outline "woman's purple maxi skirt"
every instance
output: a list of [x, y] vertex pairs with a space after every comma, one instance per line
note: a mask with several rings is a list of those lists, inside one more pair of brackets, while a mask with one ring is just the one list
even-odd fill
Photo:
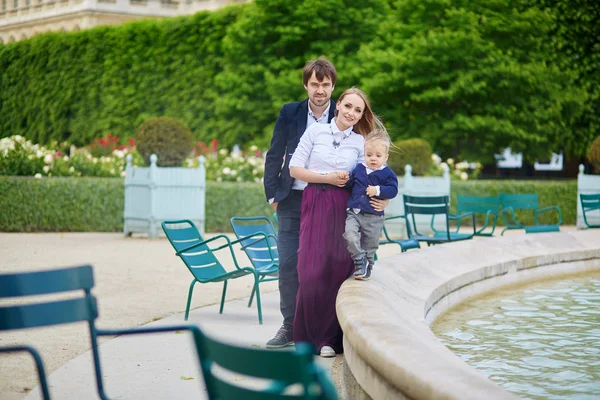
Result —
[[335, 307], [337, 293], [342, 284], [354, 271], [354, 266], [343, 236], [345, 226], [347, 202], [350, 194], [348, 190], [328, 185], [310, 184], [303, 192], [297, 269], [299, 284], [295, 317], [293, 325], [293, 336], [295, 343], [308, 342], [313, 344], [318, 352], [324, 346], [331, 346], [338, 353], [342, 353], [342, 331], [337, 319]]

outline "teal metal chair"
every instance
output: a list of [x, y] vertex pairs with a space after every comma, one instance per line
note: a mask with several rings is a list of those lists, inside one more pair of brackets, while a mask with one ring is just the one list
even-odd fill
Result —
[[[379, 243], [379, 245], [396, 244], [400, 246], [401, 252], [405, 252], [411, 249], [419, 249], [420, 247], [418, 240], [410, 239], [411, 235], [411, 229], [408, 223], [406, 226], [408, 239], [398, 240], [400, 239], [393, 239], [390, 237], [384, 222], [384, 224], [382, 232], [383, 238]], [[386, 217], [384, 221], [389, 221], [397, 219], [406, 218], [405, 215], [399, 215], [397, 216]]]
[[[33, 303], [4, 306], [0, 307], [0, 331], [26, 329], [86, 321], [89, 327], [90, 336], [97, 390], [101, 399], [108, 399], [104, 388], [98, 344], [98, 336], [155, 333], [174, 331], [197, 331], [196, 327], [182, 325], [178, 326], [111, 330], [97, 329], [95, 323], [98, 316], [98, 309], [95, 297], [91, 293], [94, 283], [92, 266], [86, 265], [70, 268], [65, 268], [33, 272], [5, 274], [0, 275], [0, 299], [20, 298], [28, 296], [38, 296], [68, 292], [75, 293], [66, 300], [43, 300]], [[37, 350], [32, 345], [0, 346], [0, 353], [27, 352], [32, 355], [36, 366], [42, 395], [45, 400], [50, 399], [50, 395], [43, 360]], [[194, 339], [198, 337], [199, 331], [194, 334]], [[33, 297], [33, 301], [40, 299]]]
[[[475, 196], [459, 195], [457, 199], [457, 212], [462, 213], [471, 212], [475, 214], [485, 214], [485, 220], [482, 227], [475, 232], [475, 236], [493, 236], [496, 226], [498, 218], [498, 214], [500, 207], [500, 196]], [[460, 227], [460, 221], [459, 221], [457, 231]], [[491, 230], [487, 231], [485, 230], [491, 227]]]
[[[325, 372], [314, 360], [314, 348], [307, 343], [297, 343], [294, 351], [277, 351], [261, 349], [237, 347], [219, 342], [204, 335], [200, 341], [200, 357], [201, 367], [209, 398], [223, 400], [274, 400], [278, 399], [287, 400], [308, 400], [312, 399], [337, 400], [336, 390]], [[233, 380], [221, 371], [227, 371], [235, 374], [245, 376], [243, 380]], [[256, 378], [260, 384], [253, 383]]]
[[600, 215], [600, 193], [596, 194], [580, 194], [580, 199], [582, 211], [584, 222], [588, 228], [600, 228], [600, 223], [596, 224], [590, 223], [587, 218], [589, 217], [589, 213], [596, 211], [599, 217]]
[[[410, 227], [410, 239], [426, 242], [428, 246], [443, 243], [463, 240], [472, 239], [475, 233], [475, 213], [469, 212], [458, 215], [450, 213], [449, 208], [449, 196], [417, 196], [403, 195], [406, 225]], [[461, 218], [471, 217], [472, 221], [473, 233], [460, 233], [456, 231], [450, 231], [449, 221], [455, 221], [460, 222]], [[433, 231], [433, 235], [428, 235], [420, 233], [417, 226], [416, 215], [431, 215], [431, 227]], [[434, 228], [435, 218], [437, 214], [445, 217], [446, 230], [441, 231]]]
[[[260, 271], [250, 266], [240, 267], [233, 249], [233, 245], [241, 242], [244, 238], [232, 241], [225, 235], [218, 235], [206, 240], [202, 237], [194, 223], [189, 220], [173, 220], [162, 222], [161, 226], [172, 246], [193, 276], [189, 289], [184, 320], [188, 319], [193, 290], [196, 283], [223, 282], [223, 287], [219, 313], [222, 314], [226, 295], [228, 280], [242, 277], [248, 275], [252, 275], [254, 279], [252, 293], [256, 295], [256, 300], [259, 324], [263, 324], [259, 284], [262, 278], [272, 272], [268, 271]], [[234, 271], [227, 271], [214, 253], [223, 249], [228, 249], [235, 266]], [[218, 240], [225, 243], [212, 249], [207, 245]]]
[[[562, 213], [559, 206], [552, 206], [540, 209], [539, 206], [538, 195], [534, 193], [530, 194], [501, 194], [500, 199], [502, 208], [501, 212], [506, 227], [502, 230], [501, 235], [507, 230], [523, 229], [527, 233], [558, 232], [562, 223]], [[516, 210], [529, 210], [534, 212], [534, 225], [524, 225], [517, 220]], [[556, 211], [558, 218], [558, 222], [554, 224], [541, 224], [539, 220], [539, 216], [550, 211]]]
[[[277, 236], [272, 223], [266, 216], [255, 216], [253, 217], [234, 217], [229, 220], [233, 231], [253, 266], [260, 276], [259, 283], [276, 280], [278, 279], [279, 261], [279, 257], [277, 247]], [[247, 306], [251, 306], [255, 292], [254, 287]]]

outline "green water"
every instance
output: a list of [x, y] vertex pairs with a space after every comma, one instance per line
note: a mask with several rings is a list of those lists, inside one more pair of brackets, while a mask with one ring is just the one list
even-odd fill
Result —
[[525, 399], [600, 399], [600, 271], [589, 274], [569, 277], [562, 280], [544, 281], [497, 291], [454, 308], [437, 321], [433, 330], [446, 346], [471, 366], [479, 370], [502, 387]]

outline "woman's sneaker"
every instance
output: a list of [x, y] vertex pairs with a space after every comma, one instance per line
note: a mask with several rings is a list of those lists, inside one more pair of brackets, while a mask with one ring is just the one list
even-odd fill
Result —
[[320, 351], [320, 356], [324, 358], [328, 358], [335, 357], [336, 355], [335, 350], [330, 346], [323, 346]]

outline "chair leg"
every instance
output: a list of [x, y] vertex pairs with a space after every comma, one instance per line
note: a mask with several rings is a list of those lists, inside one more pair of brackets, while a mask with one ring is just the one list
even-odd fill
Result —
[[224, 303], [226, 295], [227, 287], [227, 280], [225, 280], [224, 283], [223, 288], [221, 301], [219, 314], [220, 313], [221, 314], [223, 313]]
[[509, 228], [506, 228], [502, 230], [501, 235], [502, 237], [504, 233], [504, 232]]
[[249, 307], [251, 307], [255, 293], [255, 287], [253, 286], [251, 293], [251, 295], [249, 299], [248, 306]]
[[1, 348], [0, 352], [4, 353], [17, 352], [27, 352], [31, 354], [34, 360], [36, 367], [43, 397], [44, 400], [50, 400], [49, 391], [45, 371], [41, 357], [37, 351], [33, 348], [29, 346], [15, 346], [11, 347]]
[[184, 320], [187, 321], [188, 319], [191, 302], [193, 291], [194, 286], [197, 281], [194, 279], [191, 283], [188, 294], [188, 296], [185, 314]]
[[102, 400], [110, 400], [107, 395], [106, 395], [102, 378], [102, 374], [98, 342], [97, 338], [98, 336], [96, 328], [93, 322], [89, 322], [90, 336], [91, 345], [93, 357], [94, 366], [94, 370], [96, 378], [96, 383], [99, 396]]
[[262, 314], [261, 303], [260, 294], [259, 283], [259, 279], [258, 275], [254, 275], [255, 280], [254, 287], [255, 285], [256, 301], [258, 313], [259, 324], [263, 324]]

